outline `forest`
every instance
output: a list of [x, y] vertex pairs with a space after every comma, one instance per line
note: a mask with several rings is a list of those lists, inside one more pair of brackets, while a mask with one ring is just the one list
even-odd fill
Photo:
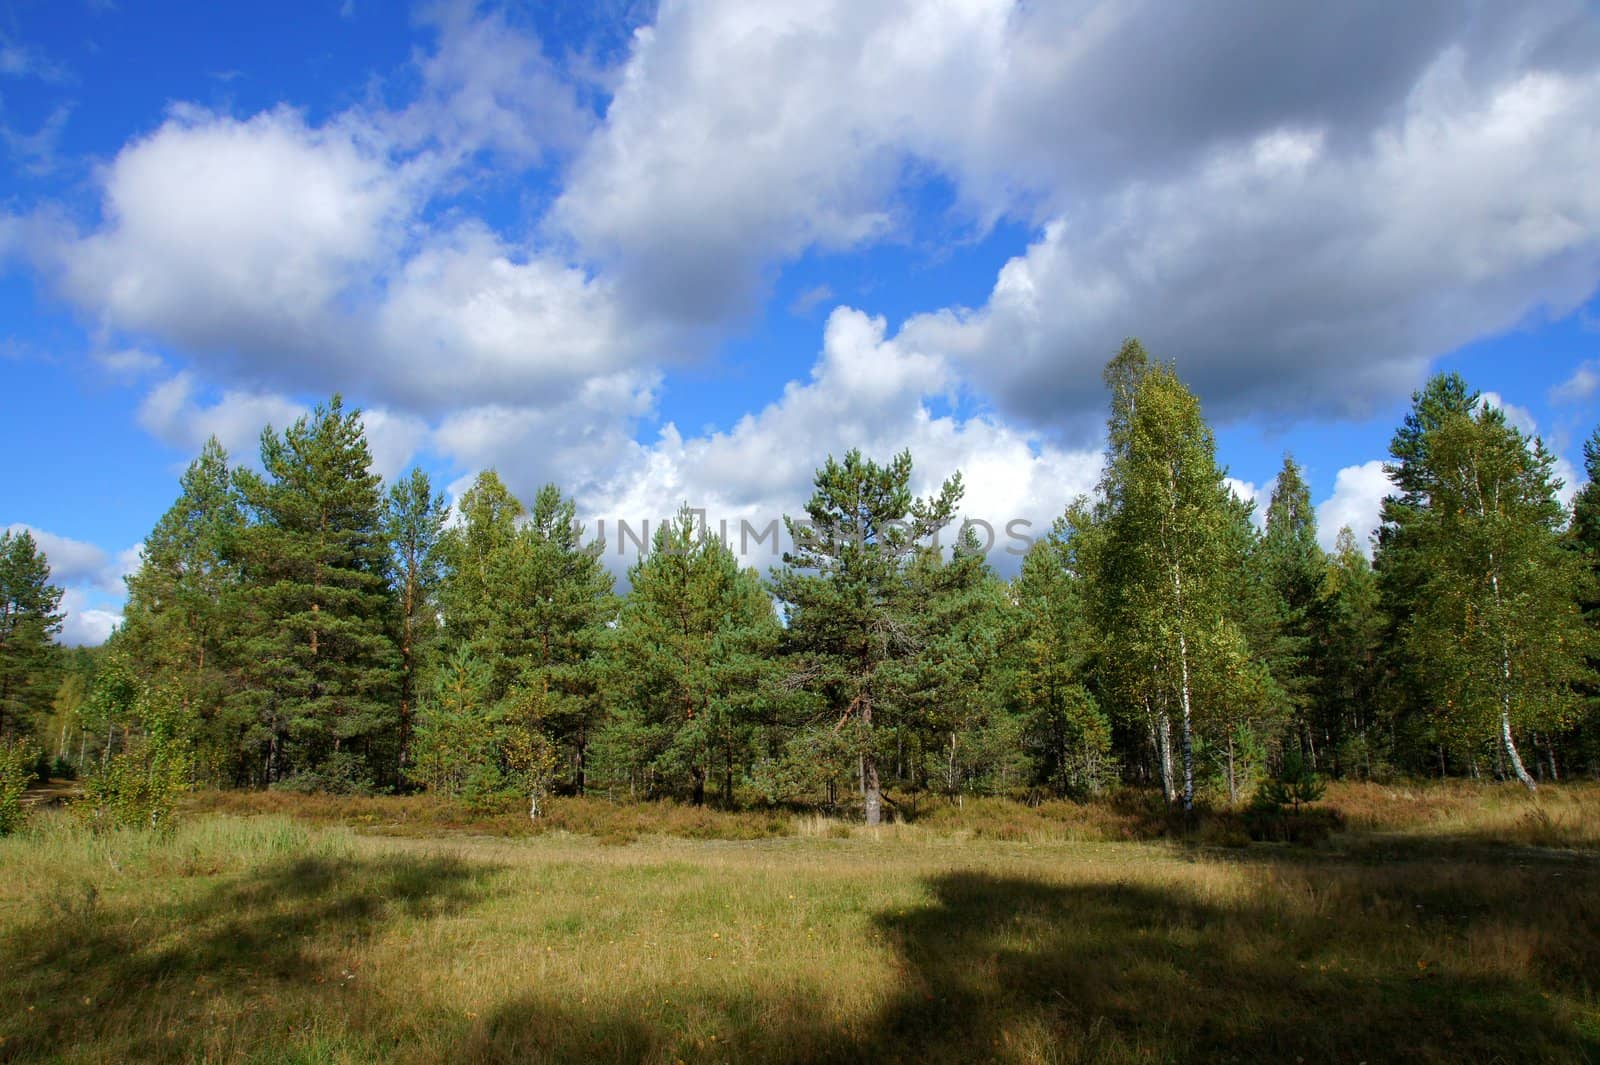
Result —
[[553, 483], [520, 500], [488, 469], [451, 506], [420, 469], [386, 485], [373, 472], [360, 414], [335, 398], [288, 427], [263, 431], [258, 465], [235, 462], [213, 438], [182, 475], [179, 496], [147, 536], [121, 625], [103, 648], [59, 648], [61, 591], [26, 531], [0, 538], [0, 759], [12, 802], [30, 778], [78, 778], [99, 818], [156, 824], [189, 789], [260, 789], [357, 795], [426, 792], [489, 810], [515, 803], [535, 819], [554, 795], [819, 810], [878, 825], [918, 800], [1090, 798], [1129, 787], [1158, 791], [1175, 810], [1232, 806], [1321, 779], [1389, 781], [1424, 776], [1513, 781], [1526, 788], [1599, 773], [1600, 433], [1585, 447], [1588, 480], [1564, 508], [1553, 455], [1455, 374], [1438, 375], [1417, 393], [1389, 448], [1392, 484], [1371, 550], [1347, 527], [1324, 552], [1302, 469], [1287, 455], [1263, 517], [1229, 491], [1201, 405], [1174, 369], [1129, 340], [1104, 369], [1110, 399], [1103, 473], [1093, 497], [1072, 499], [1011, 580], [997, 575], [970, 527], [936, 547], [935, 532], [958, 527], [963, 483], [955, 470], [927, 497], [915, 497], [912, 455], [826, 457], [802, 516], [785, 519], [792, 546], [769, 574], [750, 568], [689, 506], [657, 527], [620, 593], [596, 542], [577, 523], [578, 504]]

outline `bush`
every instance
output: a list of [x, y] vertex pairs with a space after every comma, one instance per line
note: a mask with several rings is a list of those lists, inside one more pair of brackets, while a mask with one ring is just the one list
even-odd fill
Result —
[[63, 756], [57, 756], [50, 764], [48, 778], [66, 781], [76, 780], [77, 775], [77, 767], [73, 762]]
[[23, 816], [21, 797], [34, 778], [38, 752], [29, 741], [21, 739], [0, 741], [0, 836], [8, 835], [21, 825]]
[[157, 830], [169, 828], [179, 798], [188, 789], [193, 762], [186, 746], [172, 741], [159, 742], [140, 736], [131, 740], [124, 751], [112, 757], [85, 782], [85, 808], [91, 823], [98, 827], [146, 827]]

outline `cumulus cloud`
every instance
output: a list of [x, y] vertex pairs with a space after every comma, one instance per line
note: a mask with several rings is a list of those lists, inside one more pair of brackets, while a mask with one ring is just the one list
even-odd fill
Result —
[[[752, 305], [772, 265], [814, 248], [839, 249], [906, 235], [906, 192], [925, 171], [952, 181], [960, 213], [980, 224], [1004, 215], [1045, 222], [1033, 246], [1003, 269], [986, 304], [913, 318], [916, 345], [945, 352], [1009, 412], [1036, 424], [1084, 431], [1083, 412], [1099, 403], [1098, 367], [1125, 334], [1139, 333], [1180, 363], [1220, 415], [1361, 414], [1415, 385], [1433, 356], [1534, 313], [1566, 313], [1600, 281], [1600, 196], [1585, 176], [1600, 140], [1600, 29], [1581, 4], [1560, 0], [1511, 8], [1445, 2], [1288, 12], [1276, 4], [1236, 4], [1224, 14], [1152, 4], [838, 4], [828, 11], [730, 2], [663, 5], [656, 25], [641, 33], [604, 125], [579, 158], [553, 218], [614, 275], [627, 303], [692, 322], [715, 320]], [[1353, 55], [1362, 56], [1362, 77], [1341, 76]]]
[[1332, 551], [1341, 527], [1350, 526], [1359, 544], [1367, 545], [1370, 551], [1371, 534], [1379, 527], [1382, 500], [1395, 489], [1384, 470], [1385, 463], [1380, 460], [1372, 460], [1361, 464], [1342, 468], [1337, 472], [1332, 496], [1317, 506], [1318, 534], [1323, 549]]
[[1592, 397], [1600, 387], [1600, 360], [1586, 360], [1575, 369], [1569, 377], [1551, 391], [1550, 399], [1553, 403], [1566, 404], [1582, 402]]
[[50, 564], [50, 582], [63, 588], [61, 607], [65, 616], [60, 640], [68, 646], [96, 645], [103, 642], [122, 618], [115, 607], [125, 593], [124, 578], [139, 566], [143, 544], [135, 544], [113, 555], [93, 544], [14, 522], [4, 530], [13, 533], [28, 531]]
[[[436, 445], [468, 466], [494, 466], [525, 499], [553, 469], [561, 470], [563, 487], [576, 496], [594, 533], [605, 519], [610, 559], [620, 558], [616, 521], [625, 519], [633, 531], [674, 513], [683, 501], [705, 509], [713, 524], [726, 519], [733, 540], [743, 519], [759, 530], [779, 516], [800, 514], [818, 464], [855, 446], [880, 462], [909, 447], [915, 460], [916, 492], [927, 493], [958, 469], [967, 484], [962, 513], [994, 527], [994, 562], [1009, 569], [1007, 524], [1020, 518], [1019, 535], [1040, 536], [1071, 499], [1093, 489], [1102, 460], [1098, 449], [1068, 450], [1048, 444], [988, 416], [959, 417], [933, 414], [928, 400], [945, 396], [954, 380], [942, 360], [887, 338], [885, 320], [843, 307], [828, 317], [821, 352], [807, 380], [789, 382], [778, 400], [743, 418], [727, 431], [686, 437], [669, 422], [650, 443], [637, 443], [602, 417], [574, 436], [570, 427], [586, 423], [571, 413], [485, 408], [447, 421], [436, 433]], [[632, 401], [642, 411], [648, 398], [618, 382], [606, 406]], [[770, 540], [752, 545], [748, 564], [763, 566], [774, 562]]]
[[[202, 398], [193, 374], [182, 371], [148, 391], [136, 412], [140, 425], [158, 439], [187, 454], [197, 453], [212, 436], [226, 449], [232, 462], [256, 463], [261, 433], [268, 425], [280, 432], [309, 411], [306, 406], [286, 396], [270, 392], [224, 391], [211, 403]], [[372, 471], [392, 480], [427, 442], [430, 428], [421, 417], [380, 408], [363, 409], [362, 418], [372, 456]]]

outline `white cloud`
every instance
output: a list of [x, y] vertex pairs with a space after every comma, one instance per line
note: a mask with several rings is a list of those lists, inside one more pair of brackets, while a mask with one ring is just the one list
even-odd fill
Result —
[[1264, 531], [1266, 523], [1267, 510], [1276, 486], [1276, 477], [1260, 486], [1227, 475], [1223, 480], [1231, 492], [1239, 500], [1253, 505], [1251, 517], [1252, 524], [1259, 530]]
[[65, 615], [60, 640], [68, 646], [95, 645], [103, 642], [122, 618], [114, 608], [125, 594], [124, 578], [138, 568], [143, 544], [136, 544], [112, 555], [96, 545], [19, 523], [13, 523], [4, 530], [12, 533], [28, 531], [50, 564], [50, 582], [63, 588], [62, 610]]
[[[952, 388], [948, 369], [937, 359], [885, 338], [885, 321], [843, 306], [829, 316], [820, 355], [808, 381], [791, 381], [779, 399], [725, 431], [685, 438], [671, 423], [647, 446], [599, 426], [578, 438], [550, 435], [537, 412], [488, 409], [449, 421], [436, 433], [439, 447], [475, 468], [494, 464], [517, 494], [530, 494], [547, 475], [545, 462], [557, 464], [564, 488], [578, 498], [593, 530], [600, 517], [608, 521], [609, 558], [616, 558], [615, 520], [657, 522], [685, 501], [707, 510], [711, 521], [729, 520], [732, 535], [746, 519], [759, 528], [780, 515], [800, 513], [817, 466], [853, 447], [882, 462], [907, 447], [915, 460], [916, 493], [927, 493], [957, 469], [966, 479], [962, 515], [987, 521], [996, 531], [995, 564], [1005, 564], [1006, 522], [1019, 518], [1032, 524], [1018, 529], [1040, 537], [1071, 498], [1092, 490], [1102, 461], [1098, 448], [1072, 452], [1043, 443], [991, 417], [935, 416], [925, 403]], [[747, 564], [771, 564], [770, 544], [761, 544]], [[577, 424], [563, 415], [557, 425]]]
[[1325, 550], [1333, 550], [1340, 529], [1348, 525], [1355, 534], [1358, 543], [1370, 549], [1370, 536], [1379, 527], [1382, 500], [1395, 489], [1384, 470], [1384, 461], [1372, 460], [1359, 465], [1344, 467], [1337, 472], [1332, 496], [1317, 506], [1318, 539]]
[[102, 605], [95, 605], [96, 600], [79, 588], [66, 588], [63, 595], [62, 605], [65, 616], [59, 639], [66, 647], [95, 646], [105, 642], [122, 620], [121, 614]]
[[[187, 454], [197, 454], [209, 438], [216, 437], [228, 453], [231, 463], [257, 464], [261, 432], [268, 426], [280, 432], [309, 411], [306, 406], [286, 396], [270, 392], [224, 391], [210, 404], [200, 398], [198, 384], [190, 372], [181, 372], [149, 390], [136, 413], [141, 426], [168, 445]], [[430, 434], [426, 421], [416, 416], [380, 408], [363, 409], [362, 418], [372, 456], [372, 471], [387, 479], [394, 478], [426, 443]]]
[[1505, 416], [1507, 423], [1526, 437], [1532, 437], [1538, 435], [1538, 428], [1536, 420], [1530, 411], [1525, 407], [1509, 403], [1498, 393], [1493, 391], [1485, 391], [1480, 394], [1479, 402], [1484, 406], [1499, 409]]
[[1600, 360], [1586, 360], [1578, 366], [1568, 378], [1552, 390], [1550, 396], [1551, 402], [1559, 404], [1577, 403], [1590, 399], [1600, 388]]
[[1360, 146], [1337, 151], [1315, 132], [1270, 131], [1238, 144], [1220, 146], [1202, 162], [1164, 181], [1122, 186], [1096, 204], [1055, 218], [1029, 250], [1003, 267], [987, 303], [976, 311], [951, 310], [912, 319], [904, 329], [925, 345], [965, 364], [975, 381], [1012, 410], [1039, 422], [1058, 423], [1100, 400], [1097, 369], [1123, 336], [1138, 333], [1158, 356], [1173, 357], [1217, 413], [1360, 415], [1418, 382], [1432, 356], [1541, 312], [1564, 315], [1590, 296], [1600, 278], [1600, 189], [1583, 177], [1600, 144], [1600, 75], [1527, 74], [1464, 98], [1434, 88], [1457, 75], [1447, 56], [1418, 87], [1397, 122], [1374, 131]]

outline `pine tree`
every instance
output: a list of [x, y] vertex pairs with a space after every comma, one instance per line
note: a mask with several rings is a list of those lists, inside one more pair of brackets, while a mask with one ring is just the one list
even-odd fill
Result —
[[[603, 541], [584, 545], [574, 503], [551, 484], [539, 490], [527, 519], [510, 539], [485, 555], [489, 599], [486, 626], [472, 644], [497, 672], [496, 697], [513, 701], [517, 708], [506, 711], [552, 741], [564, 755], [571, 787], [580, 794], [585, 790], [589, 746], [604, 718], [603, 664], [601, 655], [617, 613], [612, 577], [601, 561]], [[496, 504], [496, 522], [505, 518], [502, 500]]]
[[224, 449], [213, 436], [182, 476], [180, 496], [145, 539], [140, 566], [128, 579], [129, 596], [121, 629], [110, 642], [145, 682], [158, 683], [178, 701], [181, 712], [188, 716], [200, 747], [200, 765], [208, 778], [232, 782], [236, 778], [240, 736], [249, 730], [249, 724], [227, 714], [226, 702], [233, 689], [234, 667], [225, 654], [239, 577], [235, 558], [244, 522]]
[[412, 725], [419, 688], [419, 679], [425, 672], [427, 655], [437, 636], [439, 610], [434, 598], [441, 580], [443, 563], [441, 540], [447, 513], [443, 495], [433, 493], [427, 474], [415, 467], [406, 478], [391, 486], [386, 498], [385, 532], [391, 554], [392, 586], [395, 591], [400, 661], [398, 734], [397, 739], [399, 769], [403, 771], [408, 762]]
[[265, 777], [272, 782], [301, 771], [332, 787], [359, 786], [392, 767], [400, 661], [389, 631], [394, 608], [387, 584], [389, 565], [379, 478], [370, 472], [371, 458], [358, 411], [346, 412], [338, 396], [297, 421], [280, 436], [269, 427], [260, 438], [263, 475], [240, 469], [234, 479], [251, 520], [241, 536], [240, 630], [233, 649], [246, 685], [237, 699], [256, 712], [265, 748]]
[[807, 520], [785, 519], [794, 546], [773, 578], [773, 591], [789, 614], [785, 639], [793, 680], [815, 698], [831, 720], [812, 724], [836, 733], [851, 725], [849, 749], [858, 760], [867, 825], [880, 824], [882, 797], [879, 748], [884, 720], [879, 711], [892, 711], [904, 665], [917, 648], [905, 620], [906, 566], [919, 544], [949, 522], [962, 493], [959, 473], [946, 481], [937, 495], [917, 500], [911, 494], [912, 458], [905, 451], [883, 466], [851, 450], [840, 463], [831, 457], [815, 476], [815, 491], [806, 505]]
[[629, 572], [631, 590], [621, 609], [615, 639], [609, 648], [611, 683], [623, 717], [617, 724], [624, 736], [629, 766], [656, 780], [686, 782], [692, 803], [703, 805], [709, 776], [720, 775], [723, 803], [732, 803], [736, 767], [748, 763], [752, 703], [760, 685], [764, 656], [775, 647], [779, 629], [773, 605], [754, 570], [741, 569], [732, 550], [706, 528], [695, 529], [694, 513], [687, 506], [657, 529], [650, 549]]
[[[492, 567], [516, 537], [518, 521], [527, 513], [522, 503], [514, 497], [492, 469], [479, 473], [471, 487], [457, 500], [456, 511], [461, 520], [443, 531], [438, 549], [444, 567], [438, 595], [448, 644], [453, 647], [471, 646], [485, 664], [505, 657], [485, 642], [493, 618], [502, 605], [499, 589], [495, 588]], [[497, 699], [508, 689], [515, 666], [507, 661], [500, 665], [492, 696]]]
[[1410, 514], [1409, 540], [1421, 573], [1416, 609], [1404, 632], [1406, 649], [1428, 691], [1443, 732], [1465, 747], [1493, 740], [1516, 779], [1532, 790], [1537, 787], [1522, 758], [1518, 737], [1536, 729], [1564, 728], [1576, 711], [1575, 684], [1592, 680], [1586, 658], [1594, 643], [1573, 590], [1589, 591], [1584, 562], [1562, 547], [1564, 515], [1555, 494], [1554, 458], [1537, 438], [1525, 439], [1498, 408], [1481, 404], [1469, 413], [1449, 412], [1422, 433], [1411, 473], [1421, 495]]
[[59, 611], [63, 590], [50, 582], [50, 564], [29, 531], [0, 531], [0, 738], [9, 734], [26, 735], [34, 725], [37, 717], [48, 710], [57, 681], [54, 637], [61, 631], [64, 615]]
[[1082, 561], [1076, 554], [1070, 517], [1059, 520], [1053, 534], [1032, 545], [1011, 588], [1014, 607], [1007, 637], [1007, 698], [1022, 723], [1021, 741], [1036, 765], [1036, 778], [1059, 794], [1098, 793], [1109, 780], [1113, 770], [1111, 725], [1086, 683], [1096, 652], [1084, 597]]
[[1426, 460], [1425, 436], [1451, 416], [1468, 415], [1478, 404], [1478, 395], [1459, 374], [1438, 374], [1413, 396], [1412, 407], [1392, 439], [1385, 472], [1397, 489], [1383, 500], [1373, 565], [1378, 578], [1380, 610], [1390, 626], [1383, 642], [1381, 698], [1393, 717], [1397, 740], [1416, 765], [1430, 750], [1437, 752], [1442, 772], [1445, 746], [1429, 711], [1427, 687], [1407, 649], [1403, 631], [1420, 604], [1428, 563], [1421, 557], [1416, 543], [1417, 529], [1437, 479]]
[[1316, 677], [1316, 701], [1321, 717], [1343, 741], [1335, 753], [1339, 773], [1360, 772], [1370, 777], [1387, 744], [1380, 748], [1376, 707], [1380, 655], [1387, 625], [1380, 611], [1377, 579], [1365, 553], [1358, 546], [1353, 532], [1347, 525], [1340, 530], [1324, 581], [1323, 651]]
[[902, 682], [906, 726], [927, 758], [921, 776], [936, 778], [947, 795], [957, 798], [980, 787], [995, 791], [1020, 774], [1020, 752], [1013, 720], [1005, 712], [996, 679], [1006, 618], [1006, 588], [989, 567], [981, 542], [972, 528], [961, 531], [948, 559], [935, 544], [915, 552], [907, 571], [906, 628], [916, 649]]
[[1273, 680], [1282, 718], [1294, 721], [1297, 744], [1304, 746], [1312, 769], [1317, 768], [1317, 745], [1332, 738], [1313, 708], [1313, 678], [1322, 660], [1323, 590], [1329, 560], [1317, 541], [1316, 520], [1309, 489], [1293, 456], [1286, 455], [1269, 502], [1264, 533], [1257, 552], [1265, 583], [1266, 601], [1261, 617], [1269, 629], [1265, 659]]

